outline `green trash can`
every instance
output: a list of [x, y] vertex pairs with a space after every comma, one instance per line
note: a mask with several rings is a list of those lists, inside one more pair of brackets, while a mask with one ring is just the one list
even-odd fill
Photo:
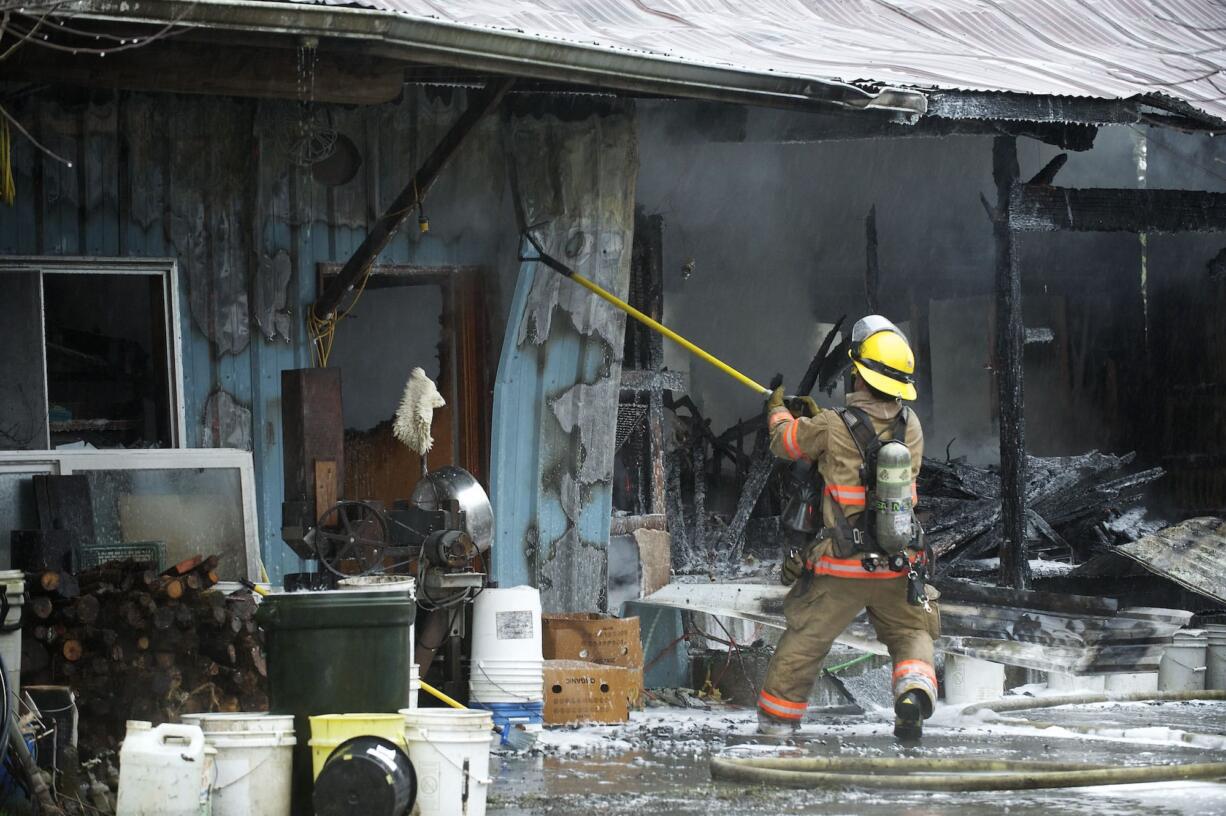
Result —
[[264, 598], [256, 617], [265, 634], [271, 714], [293, 714], [297, 739], [293, 764], [292, 809], [293, 816], [312, 816], [312, 770], [309, 717], [313, 715], [351, 713], [395, 713], [409, 705], [411, 664], [413, 660], [412, 629], [416, 613], [415, 597], [411, 585], [401, 590], [354, 591], [348, 590], [272, 594]]

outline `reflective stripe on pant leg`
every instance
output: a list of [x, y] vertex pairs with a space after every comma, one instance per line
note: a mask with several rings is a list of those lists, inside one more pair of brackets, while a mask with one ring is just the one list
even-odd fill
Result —
[[892, 677], [893, 681], [893, 692], [896, 699], [911, 690], [918, 689], [926, 693], [934, 704], [937, 698], [938, 687], [935, 671], [932, 665], [924, 661], [911, 659], [899, 661], [895, 665]]
[[803, 719], [807, 710], [807, 703], [788, 701], [762, 691], [758, 699], [758, 708], [763, 712], [778, 719], [793, 721], [799, 721]]

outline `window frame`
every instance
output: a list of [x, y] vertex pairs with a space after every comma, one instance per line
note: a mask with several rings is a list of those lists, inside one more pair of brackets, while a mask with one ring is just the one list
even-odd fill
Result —
[[252, 452], [233, 449], [184, 448], [180, 449], [71, 449], [22, 451], [0, 451], [0, 472], [10, 472], [45, 467], [54, 475], [69, 475], [94, 471], [123, 470], [239, 470], [244, 538], [244, 553], [248, 579], [255, 580], [262, 574], [257, 502]]
[[[38, 273], [40, 297], [39, 308], [43, 321], [40, 331], [44, 395], [46, 392], [47, 364], [45, 317], [44, 279], [47, 274], [132, 275], [163, 278], [163, 312], [167, 330], [165, 354], [168, 367], [167, 376], [171, 432], [170, 449], [186, 449], [186, 426], [182, 350], [182, 334], [179, 305], [178, 262], [171, 258], [123, 258], [32, 256], [0, 256], [0, 273]], [[43, 442], [50, 448], [50, 425], [47, 421]]]

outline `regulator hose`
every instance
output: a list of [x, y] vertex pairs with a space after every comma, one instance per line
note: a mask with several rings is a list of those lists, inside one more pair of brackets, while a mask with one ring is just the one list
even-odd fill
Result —
[[1226, 778], [1226, 762], [1126, 767], [1113, 767], [1093, 764], [973, 759], [849, 758], [778, 757], [768, 758], [732, 758], [712, 757], [710, 763], [712, 779], [751, 784], [763, 784], [793, 788], [849, 788], [960, 792], [1022, 790], [1216, 779]]

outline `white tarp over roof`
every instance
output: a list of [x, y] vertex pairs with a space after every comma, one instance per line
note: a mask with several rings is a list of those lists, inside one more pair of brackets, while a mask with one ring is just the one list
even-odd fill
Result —
[[359, 6], [393, 12], [417, 21], [478, 32], [660, 60], [661, 74], [682, 66], [702, 66], [758, 75], [921, 88], [1009, 92], [1116, 99], [1159, 93], [1181, 100], [1218, 119], [1226, 119], [1226, 4], [1212, 0], [376, 0], [374, 0], [292, 0], [297, 3]]

